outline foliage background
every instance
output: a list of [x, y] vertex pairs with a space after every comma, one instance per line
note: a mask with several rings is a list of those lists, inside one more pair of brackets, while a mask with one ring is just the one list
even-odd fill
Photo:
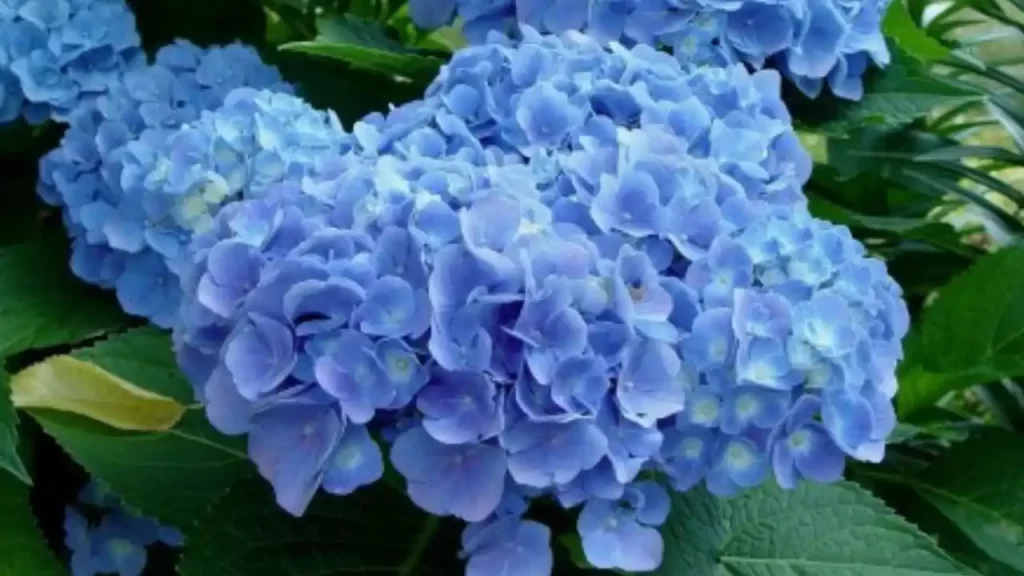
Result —
[[[1024, 122], [1024, 0], [911, 0], [893, 5], [884, 24], [896, 57], [888, 71], [873, 74], [861, 103], [786, 98], [817, 164], [807, 192], [816, 215], [847, 225], [888, 267], [906, 291], [913, 319], [897, 400], [900, 424], [883, 465], [859, 465], [837, 486], [804, 486], [788, 493], [767, 486], [731, 500], [715, 499], [700, 489], [676, 497], [665, 531], [666, 559], [658, 574], [771, 576], [1024, 575], [1024, 392], [1016, 379], [1024, 376]], [[0, 132], [0, 524], [0, 576], [66, 574], [62, 525], [64, 509], [90, 475], [99, 478], [132, 505], [186, 532], [184, 553], [161, 549], [152, 554], [147, 574], [308, 576], [349, 573], [408, 575], [460, 573], [457, 522], [427, 517], [408, 502], [399, 478], [342, 498], [321, 496], [302, 520], [278, 511], [237, 439], [222, 437], [209, 427], [174, 365], [167, 336], [123, 315], [110, 295], [86, 287], [70, 276], [60, 216], [37, 202], [34, 191], [38, 158], [60, 138], [60, 128], [14, 125]], [[333, 109], [349, 124], [366, 113], [415, 97], [459, 39], [450, 29], [427, 35], [413, 28], [399, 1], [374, 0], [138, 0], [131, 2], [149, 51], [181, 36], [204, 45], [240, 40], [257, 45], [314, 106]], [[557, 574], [600, 573], [587, 568], [572, 537], [556, 545]], [[554, 508], [536, 511], [559, 533], [570, 533], [573, 520]], [[18, 374], [16, 394], [8, 394], [9, 374]], [[91, 364], [53, 361], [64, 354]]]

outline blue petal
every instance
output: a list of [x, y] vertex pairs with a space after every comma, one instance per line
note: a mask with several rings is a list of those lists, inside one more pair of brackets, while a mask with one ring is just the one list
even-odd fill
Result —
[[269, 409], [254, 416], [249, 436], [249, 455], [256, 464], [261, 475], [272, 483], [279, 505], [291, 514], [298, 516], [304, 512], [320, 484], [324, 465], [335, 446], [342, 431], [342, 422], [336, 410], [328, 405], [301, 401], [293, 401]]
[[592, 422], [577, 420], [563, 424], [522, 422], [507, 431], [501, 440], [509, 454], [508, 471], [518, 483], [528, 486], [542, 488], [570, 482], [582, 471], [594, 467], [607, 452], [607, 439]]
[[345, 429], [332, 454], [327, 458], [322, 482], [324, 490], [332, 494], [343, 495], [350, 494], [360, 487], [374, 483], [382, 477], [384, 472], [383, 459], [379, 448], [373, 440], [365, 427], [349, 424]]
[[407, 479], [410, 498], [423, 509], [435, 515], [454, 515], [470, 522], [477, 522], [485, 519], [496, 509], [502, 498], [506, 473], [506, 456], [500, 448], [485, 444], [447, 445], [434, 440], [423, 428], [417, 427], [404, 432], [394, 443], [390, 457], [396, 468]]
[[496, 398], [496, 390], [492, 381], [483, 374], [470, 372], [451, 372], [439, 369], [434, 373], [431, 381], [417, 396], [417, 408], [425, 417], [422, 425], [425, 431], [435, 439], [446, 444], [462, 444], [479, 441], [492, 437], [498, 433], [501, 425]]

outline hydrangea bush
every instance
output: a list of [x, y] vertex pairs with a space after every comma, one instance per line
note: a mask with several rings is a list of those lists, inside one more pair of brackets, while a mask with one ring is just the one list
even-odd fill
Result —
[[[947, 113], [925, 118], [935, 102], [965, 110], [976, 97], [933, 75], [923, 63], [946, 49], [914, 26], [917, 8], [874, 1], [460, 0], [205, 3], [192, 0], [0, 0], [0, 122], [28, 125], [25, 150], [0, 145], [12, 189], [0, 212], [0, 542], [16, 542], [0, 564], [23, 574], [232, 574], [288, 576], [340, 573], [501, 575], [791, 573], [826, 576], [849, 570], [942, 575], [1020, 564], [987, 512], [1014, 525], [1016, 485], [988, 467], [1014, 468], [1021, 461], [1013, 406], [1020, 327], [1016, 274], [1024, 259], [1014, 246], [987, 258], [929, 215], [941, 213], [937, 190], [975, 198], [958, 179], [988, 173], [959, 159], [971, 153], [1017, 165], [1012, 152], [957, 143]], [[874, 63], [890, 91], [864, 99], [864, 73]], [[39, 206], [18, 198], [27, 158]], [[905, 52], [891, 70], [882, 18]], [[814, 98], [819, 111], [792, 105], [787, 81]], [[945, 549], [954, 523], [974, 545]], [[384, 94], [413, 92], [418, 98], [386, 103]], [[994, 380], [978, 393], [980, 409], [963, 390]], [[919, 515], [916, 500], [936, 505]]]

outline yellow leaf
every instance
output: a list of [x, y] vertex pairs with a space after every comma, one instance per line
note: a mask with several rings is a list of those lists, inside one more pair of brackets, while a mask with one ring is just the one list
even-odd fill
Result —
[[62, 354], [32, 366], [13, 376], [10, 381], [11, 397], [14, 405], [20, 408], [42, 408], [70, 412], [88, 417], [119, 429], [141, 431], [161, 431], [173, 428], [183, 414], [186, 408], [175, 400], [143, 389], [90, 363]]

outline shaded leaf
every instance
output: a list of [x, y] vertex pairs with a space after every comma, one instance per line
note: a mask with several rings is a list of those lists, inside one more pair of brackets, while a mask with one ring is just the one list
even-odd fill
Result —
[[318, 35], [315, 40], [289, 43], [281, 46], [280, 50], [295, 51], [345, 61], [356, 67], [416, 80], [429, 81], [445, 61], [406, 47], [386, 34], [380, 24], [348, 15], [333, 18], [323, 18], [318, 21]]
[[75, 413], [123, 430], [158, 431], [171, 429], [180, 419], [186, 408], [173, 399], [150, 392], [92, 364], [66, 355], [51, 357], [16, 374], [11, 381], [12, 402], [21, 409], [38, 408], [50, 409]]
[[[188, 409], [174, 428], [166, 431], [129, 431], [119, 430], [74, 414], [33, 408], [30, 413], [70, 456], [92, 475], [100, 479], [132, 506], [171, 525], [187, 527], [235, 482], [254, 471], [247, 457], [244, 439], [222, 436], [208, 424], [201, 409]], [[182, 401], [190, 397], [190, 387], [176, 370], [168, 336], [151, 329], [142, 329], [120, 335], [89, 349], [74, 352], [73, 356], [89, 361], [145, 390]]]
[[925, 499], [931, 503], [959, 527], [972, 542], [996, 560], [1024, 572], [1024, 476], [1020, 475], [1024, 467], [1024, 444], [1019, 436], [1003, 430], [991, 429], [951, 448], [921, 474], [903, 479]]
[[717, 498], [701, 488], [674, 495], [672, 512], [663, 530], [666, 542], [664, 562], [657, 574], [668, 576], [776, 576], [901, 576], [960, 575], [962, 571], [926, 535], [887, 508], [882, 502], [855, 484], [843, 482], [834, 485], [802, 484], [789, 492], [769, 484], [730, 499]]
[[992, 255], [986, 256], [940, 291], [938, 298], [926, 313], [922, 326], [920, 343], [912, 348], [899, 370], [900, 390], [897, 403], [900, 414], [907, 414], [928, 406], [949, 392], [1000, 378], [1024, 374], [1024, 273], [1024, 246], [1012, 246]]
[[0, 358], [34, 348], [41, 348], [73, 343], [123, 327], [128, 320], [110, 294], [92, 288], [74, 278], [69, 271], [67, 248], [61, 238], [37, 240], [0, 249], [0, 353]]
[[7, 576], [67, 576], [68, 572], [58, 561], [41, 534], [29, 505], [29, 488], [20, 484], [11, 476], [0, 473], [0, 574]]
[[11, 400], [9, 386], [9, 375], [0, 367], [0, 469], [5, 470], [24, 483], [31, 484], [31, 478], [18, 453], [18, 433], [17, 428], [18, 418]]
[[404, 494], [380, 482], [342, 498], [320, 492], [302, 518], [292, 517], [278, 507], [267, 483], [259, 478], [239, 484], [220, 500], [187, 536], [189, 544], [178, 567], [180, 576], [299, 576], [353, 573], [398, 576], [449, 576], [464, 572], [459, 557], [459, 522], [430, 516], [415, 507]]

